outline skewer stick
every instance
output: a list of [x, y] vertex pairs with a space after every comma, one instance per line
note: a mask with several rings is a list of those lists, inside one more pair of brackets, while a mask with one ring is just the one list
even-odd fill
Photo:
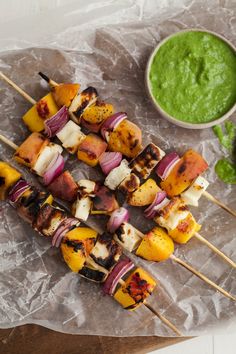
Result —
[[206, 191], [204, 191], [203, 194], [208, 200], [216, 204], [222, 208], [235, 217], [236, 217], [236, 210], [234, 210], [230, 208], [219, 200], [217, 199], [208, 192]]
[[12, 141], [1, 134], [0, 135], [0, 141], [1, 141], [12, 148], [12, 149], [17, 150], [18, 146], [13, 142]]
[[201, 242], [208, 246], [210, 249], [222, 258], [234, 268], [236, 268], [236, 263], [232, 260], [216, 247], [205, 238], [198, 233], [195, 233], [194, 236], [195, 237]]
[[[236, 268], [236, 263], [232, 260], [216, 247], [206, 239], [198, 233], [195, 233], [194, 236], [195, 237], [201, 242], [205, 244], [207, 246], [214, 252], [222, 258], [227, 262], [233, 267]], [[1, 141], [12, 148], [12, 149], [17, 150], [18, 146], [13, 142], [12, 141], [1, 134], [0, 135], [0, 141]], [[140, 237], [144, 238], [144, 233], [143, 235], [140, 231]]]
[[179, 336], [182, 336], [182, 334], [173, 324], [157, 311], [149, 304], [145, 302], [144, 303], [144, 304], [146, 307], [147, 308], [155, 315], [167, 326], [174, 332]]
[[39, 76], [41, 76], [41, 78], [43, 78], [50, 86], [51, 87], [59, 86], [59, 84], [53, 80], [51, 79], [43, 73], [42, 72], [38, 72]]
[[236, 298], [229, 293], [225, 290], [216, 284], [204, 275], [185, 262], [179, 258], [173, 255], [170, 256], [171, 259], [185, 268], [190, 271], [201, 279], [207, 283], [212, 287], [221, 293], [225, 296], [234, 301], [236, 301]]
[[37, 103], [36, 101], [23, 90], [11, 80], [5, 75], [0, 71], [0, 77], [11, 86], [19, 93], [28, 101], [33, 105]]

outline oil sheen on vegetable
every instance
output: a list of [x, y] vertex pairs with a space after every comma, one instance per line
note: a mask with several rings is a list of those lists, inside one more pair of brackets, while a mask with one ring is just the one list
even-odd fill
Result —
[[230, 46], [220, 39], [212, 34], [204, 32], [193, 31], [178, 34], [165, 42], [160, 48], [156, 54], [151, 65], [150, 74], [150, 80], [152, 92], [157, 102], [164, 111], [179, 120], [191, 123], [204, 123], [212, 121], [220, 117], [228, 111], [236, 103], [236, 57], [235, 53]]

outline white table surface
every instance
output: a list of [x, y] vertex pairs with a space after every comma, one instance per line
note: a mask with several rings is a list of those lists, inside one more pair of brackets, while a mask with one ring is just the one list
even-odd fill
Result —
[[[37, 25], [37, 16], [44, 14], [46, 18], [51, 16], [52, 11], [69, 4], [76, 8], [76, 4], [77, 2], [79, 11], [80, 1], [70, 0], [0, 0], [0, 38], [9, 37], [9, 29], [14, 23], [14, 29], [16, 34], [21, 32], [21, 28], [17, 28], [18, 25], [30, 23], [34, 17], [34, 28], [32, 28], [31, 37], [35, 35], [35, 41], [37, 41], [37, 29], [42, 28], [42, 23]], [[175, 345], [152, 352], [152, 354], [156, 353], [161, 354], [236, 354], [236, 334], [229, 334], [225, 333], [225, 335], [209, 336], [198, 337]], [[49, 34], [52, 28], [48, 28]]]

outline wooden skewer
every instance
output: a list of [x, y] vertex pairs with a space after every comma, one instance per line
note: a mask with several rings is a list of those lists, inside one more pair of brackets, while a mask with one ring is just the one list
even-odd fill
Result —
[[[27, 100], [32, 104], [36, 104], [36, 101], [24, 91], [17, 85], [5, 75], [0, 71], [0, 77], [4, 80], [10, 85]], [[208, 200], [216, 204], [222, 208], [235, 217], [236, 217], [236, 210], [233, 210], [210, 194], [209, 192], [205, 191], [204, 190], [203, 194]], [[51, 79], [41, 72], [37, 73], [47, 82], [48, 82], [51, 87], [56, 86], [58, 86], [58, 83]], [[73, 113], [70, 114], [70, 115], [73, 121], [77, 122], [77, 119], [75, 118]]]
[[5, 81], [11, 86], [19, 93], [28, 101], [33, 105], [37, 103], [34, 99], [30, 96], [17, 85], [5, 75], [0, 71], [0, 77]]
[[12, 148], [12, 149], [17, 150], [18, 148], [18, 146], [13, 142], [12, 141], [1, 134], [0, 135], [0, 140], [4, 143]]
[[236, 298], [229, 293], [225, 290], [216, 284], [208, 278], [188, 264], [182, 260], [177, 257], [173, 255], [171, 255], [170, 258], [185, 268], [190, 271], [201, 279], [207, 283], [215, 289], [221, 293], [225, 296], [234, 301], [236, 301]]
[[181, 332], [174, 326], [176, 325], [174, 325], [162, 315], [157, 311], [149, 304], [145, 302], [144, 301], [144, 305], [166, 325], [174, 332], [179, 336], [182, 336]]
[[232, 260], [216, 247], [205, 238], [198, 233], [195, 233], [194, 236], [195, 237], [201, 242], [208, 246], [210, 249], [222, 258], [234, 268], [236, 268], [236, 263]]
[[217, 199], [208, 192], [206, 191], [204, 191], [203, 194], [208, 200], [216, 204], [235, 217], [236, 217], [236, 210], [234, 210], [230, 208], [219, 200]]

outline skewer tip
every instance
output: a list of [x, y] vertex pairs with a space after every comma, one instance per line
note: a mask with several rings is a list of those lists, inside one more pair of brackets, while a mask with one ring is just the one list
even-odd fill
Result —
[[38, 75], [42, 77], [45, 81], [49, 83], [50, 81], [49, 77], [42, 73], [43, 72], [38, 72]]

